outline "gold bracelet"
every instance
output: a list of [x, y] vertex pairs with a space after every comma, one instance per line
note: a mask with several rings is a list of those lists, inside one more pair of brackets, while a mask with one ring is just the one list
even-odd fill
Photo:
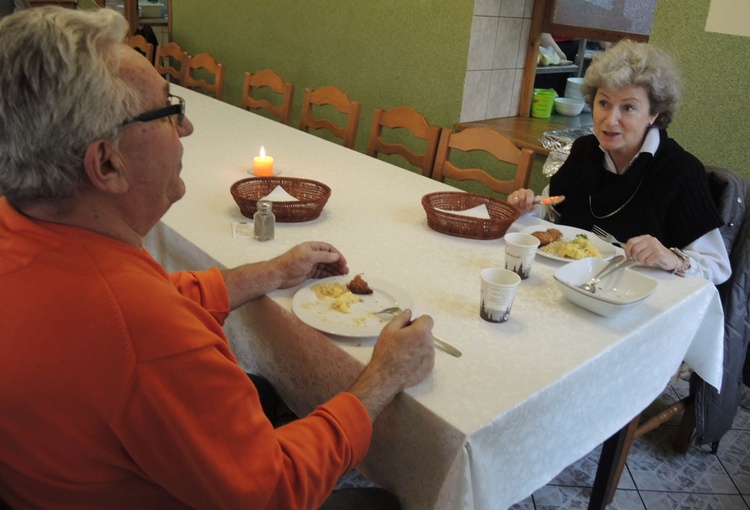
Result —
[[681, 260], [677, 267], [671, 272], [679, 276], [684, 276], [687, 271], [691, 268], [691, 262], [689, 256], [687, 255], [680, 249], [675, 247], [671, 247], [670, 250]]

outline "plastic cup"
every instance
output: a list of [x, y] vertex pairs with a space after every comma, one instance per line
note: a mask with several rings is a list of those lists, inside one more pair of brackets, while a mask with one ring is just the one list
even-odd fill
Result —
[[532, 235], [523, 233], [509, 233], [504, 236], [505, 246], [505, 268], [514, 272], [519, 275], [521, 279], [528, 279], [540, 243], [539, 239]]
[[554, 89], [534, 89], [531, 108], [531, 116], [535, 118], [550, 118], [554, 107], [554, 98], [558, 96]]
[[509, 318], [514, 298], [521, 279], [515, 272], [501, 268], [487, 268], [482, 270], [480, 274], [481, 278], [480, 313], [481, 318], [489, 322], [498, 323], [506, 322]]

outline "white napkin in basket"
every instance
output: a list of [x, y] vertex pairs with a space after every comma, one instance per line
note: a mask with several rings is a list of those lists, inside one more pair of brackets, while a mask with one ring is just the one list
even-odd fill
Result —
[[258, 200], [268, 200], [274, 202], [288, 202], [299, 201], [298, 199], [291, 195], [281, 186], [276, 186], [269, 194]]
[[455, 215], [471, 217], [490, 220], [491, 218], [485, 203], [479, 205], [469, 209], [460, 211], [452, 210], [447, 210], [436, 208], [437, 209]]

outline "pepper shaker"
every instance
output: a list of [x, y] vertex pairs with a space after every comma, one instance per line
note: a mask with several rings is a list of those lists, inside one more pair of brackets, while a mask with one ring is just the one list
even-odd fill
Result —
[[254, 227], [254, 238], [259, 241], [274, 240], [275, 222], [275, 216], [272, 211], [273, 202], [266, 200], [261, 200], [257, 202], [257, 209], [253, 217]]

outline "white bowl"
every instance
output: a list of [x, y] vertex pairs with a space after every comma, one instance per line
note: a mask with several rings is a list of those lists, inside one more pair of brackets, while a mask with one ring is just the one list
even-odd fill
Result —
[[576, 304], [588, 310], [603, 316], [611, 316], [646, 299], [657, 286], [657, 280], [628, 269], [620, 270], [606, 277], [596, 285], [596, 293], [592, 294], [578, 287], [588, 281], [606, 265], [608, 261], [598, 258], [585, 258], [567, 264], [557, 269], [554, 274], [555, 282], [566, 297]]
[[566, 87], [574, 88], [579, 89], [583, 85], [584, 79], [585, 78], [577, 77], [571, 77], [567, 79], [566, 83]]
[[554, 101], [555, 110], [560, 114], [568, 116], [576, 116], [580, 114], [585, 104], [584, 100], [564, 97], [563, 98], [557, 97]]

